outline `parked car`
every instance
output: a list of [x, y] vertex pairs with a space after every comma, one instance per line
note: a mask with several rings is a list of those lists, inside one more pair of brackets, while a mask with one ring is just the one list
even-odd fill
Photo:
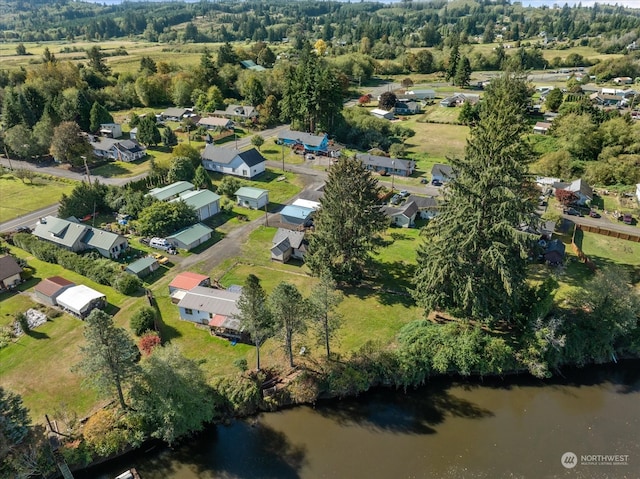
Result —
[[405, 198], [409, 196], [411, 194], [406, 190], [401, 190], [399, 193], [399, 195], [403, 198]]
[[169, 259], [165, 256], [159, 253], [154, 253], [153, 256], [158, 262], [158, 263], [163, 265], [168, 263], [169, 261]]
[[149, 245], [154, 248], [159, 249], [165, 250], [165, 251], [173, 247], [173, 246], [169, 241], [164, 238], [161, 238], [155, 237], [150, 240]]
[[623, 217], [623, 222], [626, 224], [631, 225], [633, 222], [633, 218], [631, 214], [624, 214]]
[[567, 208], [563, 210], [563, 213], [572, 216], [577, 216], [582, 217], [583, 215], [580, 211], [574, 208]]
[[17, 234], [18, 233], [30, 233], [32, 232], [31, 228], [25, 226], [21, 226], [16, 229]]
[[434, 179], [431, 182], [431, 183], [433, 186], [442, 186], [442, 182], [440, 180]]
[[398, 205], [401, 202], [402, 198], [399, 194], [396, 194], [391, 198], [390, 203], [394, 205]]
[[590, 217], [595, 218], [599, 218], [602, 216], [599, 213], [593, 210], [591, 210], [589, 214]]
[[139, 242], [144, 245], [149, 245], [150, 240], [148, 239], [150, 238], [140, 238]]

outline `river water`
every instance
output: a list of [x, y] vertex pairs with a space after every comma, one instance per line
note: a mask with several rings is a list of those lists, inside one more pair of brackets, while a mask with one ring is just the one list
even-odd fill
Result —
[[[523, 376], [485, 380], [438, 379], [419, 389], [406, 392], [377, 389], [358, 398], [322, 402], [313, 407], [298, 407], [212, 428], [172, 450], [162, 449], [136, 453], [104, 466], [76, 474], [77, 479], [110, 479], [130, 467], [136, 467], [142, 479], [283, 478], [392, 478], [640, 478], [640, 361], [628, 361], [617, 364], [564, 371], [563, 377], [542, 381]], [[560, 458], [569, 451], [576, 455], [573, 468], [564, 467]], [[616, 454], [620, 457], [597, 457]]]

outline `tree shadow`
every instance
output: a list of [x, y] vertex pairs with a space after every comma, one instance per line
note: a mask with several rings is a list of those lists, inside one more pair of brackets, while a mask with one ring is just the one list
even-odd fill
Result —
[[480, 407], [469, 401], [450, 394], [451, 381], [438, 381], [406, 394], [390, 390], [375, 390], [369, 393], [363, 398], [348, 399], [339, 402], [333, 401], [317, 406], [316, 411], [320, 414], [341, 424], [354, 424], [376, 431], [387, 431], [406, 434], [437, 434], [436, 426], [442, 424], [449, 417], [457, 417], [471, 419], [483, 419], [494, 415], [491, 411]]
[[155, 326], [159, 333], [161, 339], [163, 343], [170, 342], [174, 339], [181, 337], [182, 335], [177, 329], [167, 324], [164, 320], [162, 315], [162, 311], [157, 302], [154, 299], [152, 307], [155, 309], [156, 315]]
[[45, 333], [31, 329], [23, 334], [27, 336], [34, 339], [38, 340], [45, 339], [49, 339], [50, 337]]

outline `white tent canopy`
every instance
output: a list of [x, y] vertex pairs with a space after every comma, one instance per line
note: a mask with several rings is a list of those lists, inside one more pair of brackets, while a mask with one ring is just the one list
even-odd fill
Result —
[[57, 298], [57, 302], [59, 306], [79, 316], [83, 316], [97, 305], [103, 301], [105, 297], [105, 295], [84, 285], [77, 285], [69, 288], [62, 293]]

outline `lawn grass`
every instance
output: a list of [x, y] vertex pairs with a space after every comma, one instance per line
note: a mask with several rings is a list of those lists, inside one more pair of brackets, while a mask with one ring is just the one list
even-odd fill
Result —
[[26, 184], [9, 172], [5, 172], [0, 175], [0, 222], [7, 221], [58, 202], [63, 194], [70, 194], [75, 186], [76, 182], [69, 180], [60, 180], [44, 176], [37, 176], [33, 178], [33, 184], [27, 180]]
[[95, 168], [91, 170], [92, 175], [96, 175], [104, 177], [118, 177], [125, 178], [135, 176], [146, 172], [149, 168], [149, 163], [150, 156], [148, 155], [140, 160], [132, 162], [126, 162], [118, 161], [110, 162], [104, 165]]

